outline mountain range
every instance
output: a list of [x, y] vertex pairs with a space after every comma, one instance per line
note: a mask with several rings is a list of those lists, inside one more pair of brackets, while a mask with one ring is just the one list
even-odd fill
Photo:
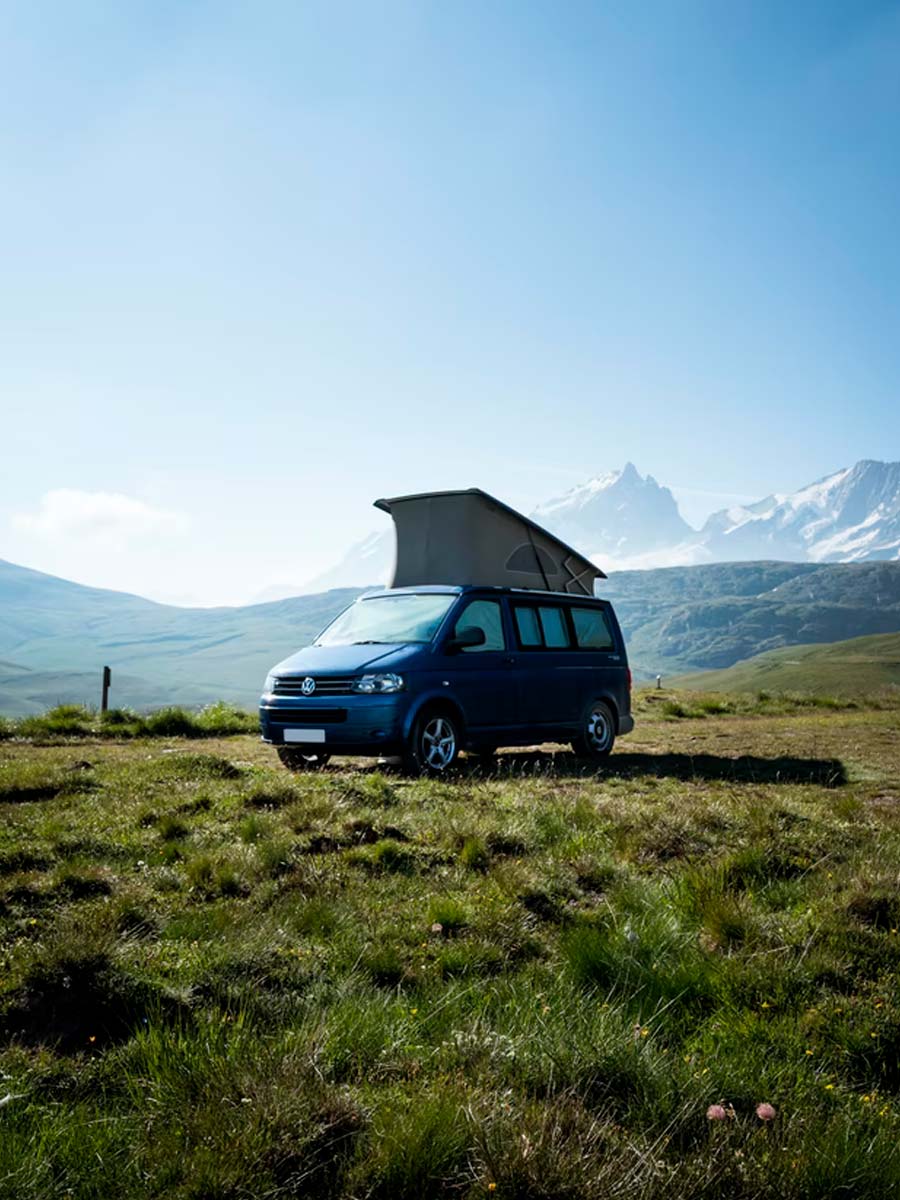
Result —
[[[712, 514], [699, 531], [692, 528], [682, 517], [672, 492], [649, 475], [643, 477], [630, 462], [621, 470], [602, 474], [533, 510], [533, 519], [593, 559], [606, 572], [729, 561], [850, 562], [900, 559], [900, 464], [863, 460], [792, 493], [774, 494], [746, 506], [734, 506]], [[381, 584], [389, 580], [394, 556], [393, 530], [372, 534], [354, 546], [332, 568], [301, 586], [285, 586], [259, 599], [323, 591], [329, 588]]]
[[763, 557], [816, 562], [847, 562], [900, 559], [900, 464], [863, 460], [789, 495], [773, 495], [747, 507], [735, 507], [712, 515], [701, 530], [702, 545], [714, 560], [748, 560]]
[[[188, 609], [159, 604], [133, 595], [86, 587], [0, 560], [0, 713], [16, 714], [40, 711], [58, 702], [98, 703], [102, 665], [113, 668], [111, 704], [142, 709], [170, 703], [197, 705], [221, 698], [252, 708], [268, 668], [308, 642], [360, 592], [349, 587], [239, 608]], [[785, 646], [830, 642], [856, 636], [900, 632], [900, 562], [837, 564], [749, 562], [616, 572], [598, 590], [613, 600], [628, 643], [630, 660], [636, 679], [726, 667], [758, 653]]]

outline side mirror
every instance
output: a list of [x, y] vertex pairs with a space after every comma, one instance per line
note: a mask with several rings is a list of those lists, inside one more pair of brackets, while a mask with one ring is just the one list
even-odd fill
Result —
[[446, 648], [449, 652], [456, 652], [463, 649], [483, 645], [486, 641], [485, 631], [481, 627], [466, 626], [459, 630], [454, 637], [448, 641]]

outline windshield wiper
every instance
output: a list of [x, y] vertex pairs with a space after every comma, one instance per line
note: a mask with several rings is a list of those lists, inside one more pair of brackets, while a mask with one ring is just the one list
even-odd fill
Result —
[[356, 641], [350, 644], [357, 645], [364, 645], [385, 644], [389, 644], [376, 639], [364, 639], [366, 640]]

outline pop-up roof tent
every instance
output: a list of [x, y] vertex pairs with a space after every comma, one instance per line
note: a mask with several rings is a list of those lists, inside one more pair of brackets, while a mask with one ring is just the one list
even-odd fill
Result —
[[390, 514], [395, 523], [397, 548], [395, 569], [391, 587], [443, 584], [514, 587], [592, 595], [594, 579], [607, 577], [593, 563], [523, 515], [478, 488], [421, 494], [377, 500], [374, 506]]

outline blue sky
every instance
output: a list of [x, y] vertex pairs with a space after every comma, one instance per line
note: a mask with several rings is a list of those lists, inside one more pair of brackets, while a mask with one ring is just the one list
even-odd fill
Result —
[[0, 5], [0, 449], [0, 556], [84, 581], [189, 602], [242, 602], [271, 584], [308, 579], [383, 519], [369, 507], [375, 496], [446, 486], [480, 485], [524, 509], [630, 459], [674, 489], [694, 522], [732, 498], [790, 490], [863, 457], [900, 459], [900, 3], [463, 3], [7, 2]]

